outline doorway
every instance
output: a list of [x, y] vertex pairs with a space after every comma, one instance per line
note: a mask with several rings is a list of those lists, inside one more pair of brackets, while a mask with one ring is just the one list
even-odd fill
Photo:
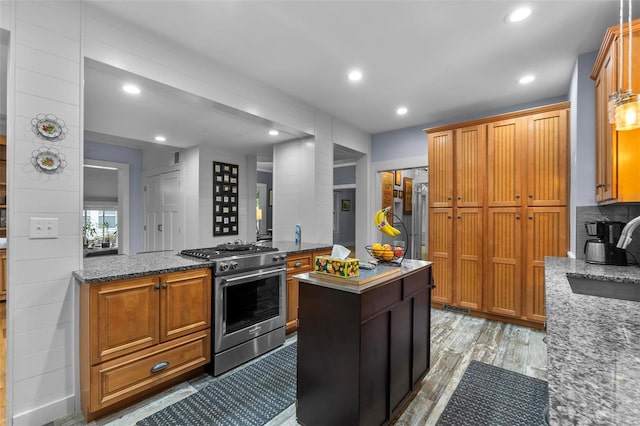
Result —
[[180, 171], [171, 171], [146, 178], [144, 187], [145, 201], [145, 223], [144, 227], [145, 237], [145, 251], [181, 250], [183, 245], [180, 238], [181, 232], [180, 222], [181, 218], [180, 201]]
[[[375, 203], [376, 209], [382, 207], [382, 178], [384, 173], [389, 182], [387, 198], [389, 204], [393, 204], [394, 226], [402, 232], [401, 236], [406, 240], [407, 253], [405, 258], [425, 260], [428, 249], [428, 211], [427, 207], [428, 193], [428, 182], [427, 167], [419, 167], [379, 171], [377, 175], [377, 193]], [[381, 242], [391, 243], [391, 237], [377, 235]]]
[[267, 235], [268, 210], [267, 207], [267, 184], [263, 183], [257, 183], [256, 196], [256, 216], [257, 222], [256, 226], [257, 234], [257, 240], [259, 240]]

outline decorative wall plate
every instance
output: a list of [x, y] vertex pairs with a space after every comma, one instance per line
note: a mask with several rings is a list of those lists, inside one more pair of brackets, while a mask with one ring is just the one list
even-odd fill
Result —
[[32, 128], [33, 132], [39, 137], [46, 140], [61, 140], [65, 138], [68, 130], [67, 129], [64, 121], [51, 114], [39, 114], [31, 120]]
[[56, 154], [50, 151], [40, 152], [42, 153], [37, 154], [35, 159], [38, 166], [43, 169], [47, 171], [53, 171], [57, 169], [61, 165], [61, 161], [60, 157]]
[[53, 148], [46, 148], [44, 147], [32, 152], [31, 162], [37, 171], [48, 174], [52, 174], [61, 173], [67, 165], [66, 156]]

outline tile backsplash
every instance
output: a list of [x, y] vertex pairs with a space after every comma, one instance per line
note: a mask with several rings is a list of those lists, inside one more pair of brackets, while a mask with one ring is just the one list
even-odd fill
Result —
[[[616, 205], [596, 206], [578, 206], [576, 209], [576, 257], [580, 259], [584, 259], [584, 248], [586, 240], [593, 237], [588, 236], [585, 227], [585, 223], [593, 221], [606, 220], [613, 221], [628, 222], [632, 219], [640, 215], [640, 204], [620, 204]], [[640, 259], [640, 228], [632, 235], [633, 241], [627, 249], [627, 252], [632, 254], [636, 259]], [[633, 263], [633, 258], [628, 256], [629, 263]]]

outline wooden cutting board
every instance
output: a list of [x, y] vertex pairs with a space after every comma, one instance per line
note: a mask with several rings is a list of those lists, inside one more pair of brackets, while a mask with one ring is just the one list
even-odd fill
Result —
[[360, 269], [360, 275], [356, 277], [344, 278], [320, 272], [314, 271], [309, 273], [310, 277], [323, 280], [345, 284], [354, 285], [362, 285], [381, 278], [391, 276], [400, 273], [401, 268], [390, 266], [380, 265], [375, 268], [370, 270]]

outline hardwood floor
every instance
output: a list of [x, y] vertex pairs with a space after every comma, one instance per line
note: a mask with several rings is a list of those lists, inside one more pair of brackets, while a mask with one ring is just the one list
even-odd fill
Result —
[[[435, 425], [470, 362], [476, 360], [540, 379], [546, 380], [546, 345], [543, 341], [544, 332], [523, 327], [473, 317], [466, 315], [432, 309], [431, 344], [431, 369], [423, 381], [423, 386], [394, 424], [398, 426]], [[103, 425], [133, 425], [139, 420], [191, 394], [215, 379], [205, 376], [180, 385], [124, 411], [102, 419], [92, 424]], [[297, 426], [294, 404], [270, 421], [267, 426]], [[84, 425], [85, 424], [77, 415], [66, 419], [61, 419], [53, 423], [55, 426]], [[297, 340], [295, 335], [287, 339], [287, 345]]]

